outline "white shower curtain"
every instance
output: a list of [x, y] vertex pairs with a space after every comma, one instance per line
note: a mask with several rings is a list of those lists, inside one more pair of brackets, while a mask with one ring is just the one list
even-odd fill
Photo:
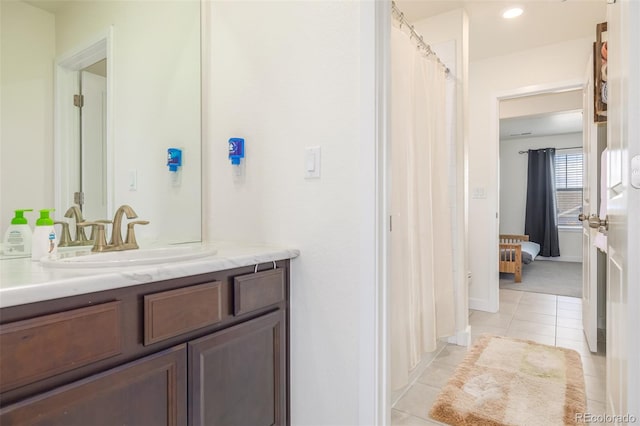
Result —
[[446, 137], [446, 91], [444, 67], [431, 57], [426, 57], [402, 30], [393, 27], [391, 35], [391, 153], [392, 169], [391, 206], [392, 220], [391, 243], [391, 360], [392, 388], [397, 389], [407, 384], [410, 372], [418, 365], [424, 353], [435, 351], [437, 338], [453, 335], [455, 326], [453, 289], [451, 205], [448, 183], [450, 165]]

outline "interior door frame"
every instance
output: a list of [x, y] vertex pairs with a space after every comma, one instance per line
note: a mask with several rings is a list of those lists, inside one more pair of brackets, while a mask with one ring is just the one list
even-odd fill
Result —
[[[640, 44], [640, 3], [632, 0], [609, 1], [607, 8], [609, 51], [609, 84], [610, 89], [607, 143], [609, 154], [608, 174], [609, 178], [607, 213], [609, 222], [607, 280], [607, 381], [606, 400], [607, 414], [623, 416], [615, 419], [616, 424], [627, 424], [624, 417], [633, 416], [636, 423], [640, 417], [640, 335], [637, 329], [640, 319], [640, 264], [637, 260], [640, 249], [640, 188], [631, 184], [632, 171], [631, 162], [633, 157], [640, 156], [640, 121], [636, 119], [640, 114], [640, 58], [637, 54]], [[610, 320], [614, 317], [617, 323]], [[611, 308], [614, 304], [615, 313]]]
[[551, 93], [557, 93], [576, 90], [582, 90], [585, 83], [582, 79], [569, 80], [535, 85], [526, 86], [504, 91], [497, 92], [492, 95], [492, 104], [490, 126], [490, 133], [491, 137], [494, 141], [497, 170], [496, 183], [495, 189], [496, 193], [495, 218], [493, 215], [487, 218], [487, 224], [493, 224], [493, 230], [490, 234], [487, 246], [487, 252], [492, 254], [490, 260], [495, 266], [491, 271], [493, 275], [489, 281], [495, 283], [489, 287], [489, 293], [487, 310], [490, 312], [499, 312], [499, 277], [498, 258], [499, 236], [500, 188], [500, 171], [501, 167], [500, 162], [500, 115], [499, 110], [501, 101]]
[[[593, 53], [589, 57], [585, 78], [585, 85], [583, 89], [583, 145], [582, 149], [583, 155], [583, 214], [588, 217], [595, 215], [600, 216], [599, 206], [602, 196], [600, 192], [600, 185], [601, 179], [598, 179], [598, 167], [601, 159], [598, 153], [598, 138], [599, 128], [601, 124], [593, 121], [594, 112]], [[598, 275], [599, 261], [598, 250], [593, 244], [597, 231], [589, 226], [588, 221], [582, 221], [581, 238], [583, 254], [582, 275], [582, 326], [589, 350], [594, 353], [598, 351], [598, 308], [601, 302], [598, 297]]]
[[[362, 2], [360, 8], [361, 60], [360, 91], [362, 121], [361, 131], [362, 161], [375, 177], [374, 197], [365, 199], [366, 208], [364, 213], [369, 214], [371, 208], [375, 209], [373, 233], [368, 221], [363, 220], [362, 235], [368, 235], [367, 246], [374, 251], [375, 264], [367, 280], [362, 280], [359, 291], [361, 302], [359, 336], [359, 375], [358, 412], [360, 424], [391, 424], [389, 325], [389, 281], [390, 257], [388, 248], [389, 242], [389, 231], [391, 157], [389, 132], [390, 128], [390, 59], [391, 3], [386, 1]], [[369, 256], [370, 251], [362, 250], [362, 256]], [[373, 141], [374, 149], [369, 148]]]
[[80, 70], [103, 59], [107, 59], [106, 142], [106, 153], [107, 211], [113, 211], [114, 204], [113, 193], [113, 166], [114, 162], [113, 145], [113, 91], [114, 83], [113, 48], [113, 26], [56, 58], [55, 67], [54, 121], [55, 125], [54, 140], [54, 181], [56, 190], [54, 194], [54, 205], [56, 210], [62, 214], [70, 205], [80, 177], [80, 169], [76, 167], [78, 176], [69, 175], [68, 171], [74, 169], [73, 158], [79, 158], [79, 133], [80, 123], [76, 108], [72, 103], [73, 95], [77, 94], [79, 89], [78, 74]]

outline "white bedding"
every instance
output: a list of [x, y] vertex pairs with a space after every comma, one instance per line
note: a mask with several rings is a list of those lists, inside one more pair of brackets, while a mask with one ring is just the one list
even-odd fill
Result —
[[532, 262], [539, 253], [540, 251], [540, 245], [537, 243], [529, 241], [522, 241], [521, 244], [522, 260], [524, 264], [528, 264]]

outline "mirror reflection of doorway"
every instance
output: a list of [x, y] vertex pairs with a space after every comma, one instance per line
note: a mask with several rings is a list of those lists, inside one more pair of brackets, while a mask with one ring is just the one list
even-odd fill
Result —
[[78, 110], [80, 115], [80, 183], [79, 192], [83, 193], [81, 208], [85, 217], [94, 218], [106, 217], [107, 205], [107, 189], [105, 161], [106, 151], [106, 58], [79, 71], [79, 83], [81, 99]]
[[113, 73], [107, 70], [111, 67], [109, 49], [111, 36], [109, 31], [103, 37], [78, 47], [60, 56], [56, 61], [55, 131], [55, 152], [56, 184], [55, 207], [58, 212], [66, 212], [71, 205], [79, 205], [86, 220], [97, 220], [107, 218], [113, 202], [113, 193], [111, 171], [111, 149], [110, 110], [113, 99], [110, 95]]

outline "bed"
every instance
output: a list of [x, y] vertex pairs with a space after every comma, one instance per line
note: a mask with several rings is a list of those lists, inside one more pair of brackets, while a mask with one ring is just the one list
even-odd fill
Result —
[[514, 282], [519, 283], [522, 281], [522, 265], [530, 263], [533, 261], [540, 251], [540, 247], [537, 243], [529, 241], [529, 235], [503, 234], [499, 236], [499, 272], [504, 273], [510, 273], [514, 274]]

